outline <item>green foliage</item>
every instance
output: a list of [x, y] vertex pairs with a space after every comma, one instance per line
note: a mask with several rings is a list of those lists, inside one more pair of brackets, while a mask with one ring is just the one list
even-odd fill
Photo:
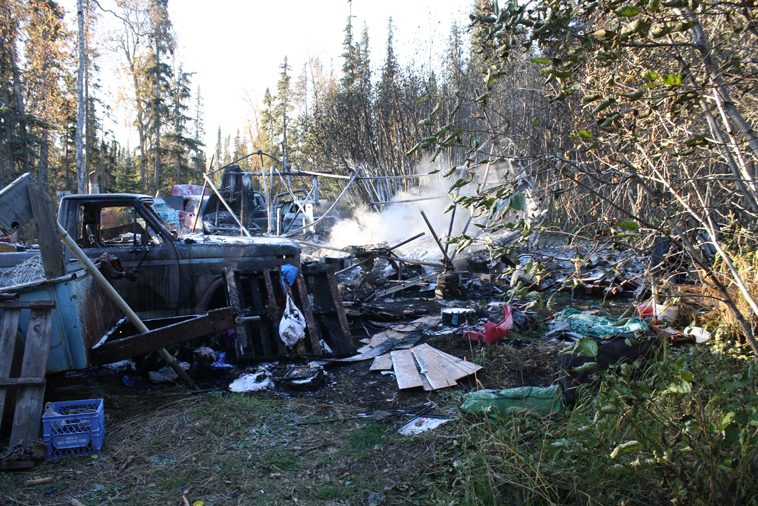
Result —
[[670, 503], [681, 504], [749, 504], [758, 493], [758, 484], [754, 479], [758, 464], [758, 394], [754, 387], [758, 378], [758, 365], [740, 359], [730, 345], [718, 343], [710, 347], [693, 347], [676, 355], [665, 355], [645, 368], [638, 363], [628, 364], [597, 374], [601, 384], [596, 392], [585, 390], [581, 402], [567, 417], [547, 420], [517, 416], [508, 417], [497, 423], [491, 420], [469, 424], [448, 450], [445, 462], [457, 464], [448, 471], [463, 476], [463, 489], [437, 490], [439, 494], [451, 493], [466, 504], [581, 504], [585, 505]]

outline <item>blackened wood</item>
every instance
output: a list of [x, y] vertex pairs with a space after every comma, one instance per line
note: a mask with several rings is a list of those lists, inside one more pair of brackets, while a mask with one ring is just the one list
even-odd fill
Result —
[[288, 356], [289, 352], [286, 346], [279, 337], [279, 326], [281, 311], [277, 301], [271, 276], [271, 271], [265, 269], [263, 272], [264, 279], [264, 283], [266, 287], [267, 298], [266, 309], [268, 317], [272, 324], [272, 330], [280, 355], [284, 356]]
[[190, 318], [185, 321], [166, 326], [144, 333], [107, 343], [90, 351], [90, 364], [94, 366], [108, 364], [133, 357], [210, 334], [220, 332], [239, 325], [235, 320], [239, 310], [235, 308], [224, 308], [210, 311], [205, 315]]
[[253, 275], [248, 278], [253, 312], [261, 317], [261, 321], [257, 322], [256, 326], [260, 339], [261, 351], [265, 357], [275, 357], [278, 349], [272, 338], [271, 332], [269, 331], [271, 324], [266, 315], [266, 310], [261, 292], [261, 277]]
[[[229, 306], [241, 310], [245, 309], [243, 302], [240, 296], [239, 283], [239, 278], [235, 269], [227, 266], [224, 270], [227, 292], [227, 297]], [[245, 358], [250, 358], [255, 355], [251, 351], [249, 336], [247, 325], [243, 324], [235, 328], [234, 343], [234, 349], [237, 360], [241, 360]]]
[[305, 318], [307, 326], [308, 334], [314, 354], [320, 355], [324, 353], [320, 343], [321, 337], [320, 330], [314, 319], [314, 317], [306, 284], [301, 272], [298, 272], [296, 279], [295, 285], [300, 302], [301, 309]]

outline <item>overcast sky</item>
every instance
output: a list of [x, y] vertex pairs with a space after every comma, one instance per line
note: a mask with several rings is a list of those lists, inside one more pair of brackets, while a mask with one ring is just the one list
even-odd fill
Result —
[[[185, 71], [193, 72], [193, 91], [200, 86], [204, 102], [206, 149], [209, 154], [214, 150], [219, 125], [223, 135], [235, 135], [238, 128], [243, 126], [250, 110], [248, 97], [258, 104], [267, 86], [274, 92], [283, 60], [287, 56], [294, 76], [298, 75], [309, 57], [319, 57], [327, 71], [332, 68], [338, 75], [342, 64], [341, 58], [344, 29], [352, 9], [354, 32], [358, 39], [365, 23], [369, 31], [372, 67], [377, 68], [384, 59], [388, 21], [391, 16], [396, 29], [394, 36], [395, 48], [402, 65], [412, 60], [436, 65], [445, 49], [453, 21], [465, 27], [473, 0], [354, 0], [350, 3], [345, 0], [291, 0], [287, 2], [215, 0], [169, 0], [169, 10]], [[103, 61], [103, 78], [107, 101], [115, 91], [111, 75], [119, 76]], [[114, 111], [118, 139], [123, 142], [125, 114]], [[69, 16], [75, 17], [75, 0], [64, 0]], [[106, 9], [114, 4], [112, 0], [99, 0]]]

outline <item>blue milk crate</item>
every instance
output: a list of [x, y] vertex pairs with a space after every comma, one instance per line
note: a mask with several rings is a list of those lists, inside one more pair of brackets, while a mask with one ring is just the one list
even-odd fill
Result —
[[45, 458], [49, 460], [59, 459], [69, 456], [84, 456], [99, 453], [105, 438], [104, 415], [103, 399], [92, 399], [89, 400], [53, 402], [50, 410], [49, 406], [42, 417], [43, 429], [43, 439], [47, 446]]

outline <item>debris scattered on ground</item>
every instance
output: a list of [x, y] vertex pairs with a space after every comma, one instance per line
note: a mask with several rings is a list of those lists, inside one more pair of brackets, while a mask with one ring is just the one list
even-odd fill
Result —
[[408, 436], [417, 434], [434, 429], [450, 421], [452, 418], [440, 415], [423, 415], [425, 416], [416, 417], [404, 424], [398, 431], [401, 434]]
[[229, 386], [229, 390], [233, 392], [251, 392], [271, 389], [275, 386], [268, 370], [259, 367], [258, 370], [253, 373], [244, 373], [232, 382]]

